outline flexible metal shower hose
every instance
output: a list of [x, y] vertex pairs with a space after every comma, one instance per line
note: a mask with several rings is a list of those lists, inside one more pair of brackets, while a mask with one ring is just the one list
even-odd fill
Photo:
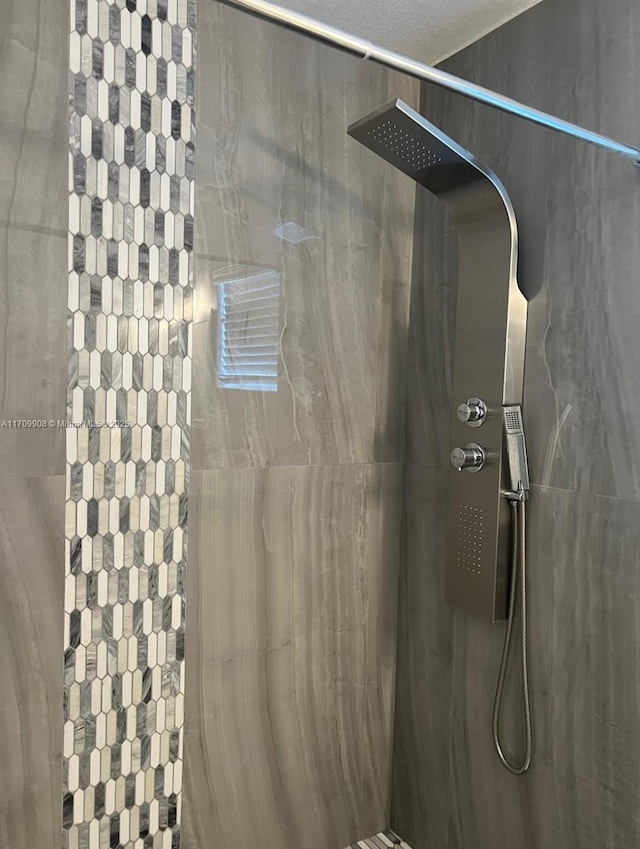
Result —
[[[510, 501], [514, 530], [510, 594], [507, 626], [506, 630], [493, 713], [493, 740], [498, 755], [505, 768], [515, 775], [521, 775], [527, 771], [530, 765], [532, 749], [532, 730], [528, 675], [527, 646], [526, 564], [526, 507], [524, 501]], [[523, 711], [525, 729], [525, 754], [521, 765], [512, 765], [505, 755], [500, 740], [499, 723], [502, 706], [505, 681], [512, 641], [516, 598], [518, 594], [521, 620], [521, 663]]]

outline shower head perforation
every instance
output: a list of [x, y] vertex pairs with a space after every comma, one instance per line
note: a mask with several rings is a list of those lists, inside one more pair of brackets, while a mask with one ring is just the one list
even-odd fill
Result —
[[464, 183], [472, 182], [478, 179], [478, 170], [473, 163], [472, 156], [436, 127], [401, 101], [397, 100], [350, 126], [348, 131], [351, 136], [395, 167], [437, 195]]
[[504, 412], [505, 424], [507, 433], [518, 434], [523, 432], [522, 412], [519, 406], [514, 405], [510, 407], [506, 407]]
[[484, 552], [483, 532], [484, 512], [482, 508], [472, 505], [462, 504], [459, 506], [458, 519], [457, 562], [458, 568], [476, 575], [481, 575]]
[[443, 159], [421, 140], [410, 134], [393, 120], [387, 120], [367, 131], [367, 135], [387, 150], [400, 158], [416, 171], [442, 163]]

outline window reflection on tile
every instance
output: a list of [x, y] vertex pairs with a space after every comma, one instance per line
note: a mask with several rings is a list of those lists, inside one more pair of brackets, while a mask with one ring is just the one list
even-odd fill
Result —
[[253, 276], [225, 280], [218, 283], [217, 314], [217, 371], [218, 385], [224, 388], [277, 392], [279, 334], [280, 326], [280, 279], [277, 273], [269, 271]]

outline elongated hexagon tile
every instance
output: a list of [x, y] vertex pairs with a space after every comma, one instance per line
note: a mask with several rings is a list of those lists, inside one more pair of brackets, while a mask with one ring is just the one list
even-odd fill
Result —
[[70, 44], [69, 335], [67, 469], [67, 553], [65, 595], [64, 722], [64, 846], [97, 849], [108, 846], [147, 847], [179, 845], [183, 698], [185, 533], [189, 436], [188, 408], [193, 227], [195, 0], [73, 0]]

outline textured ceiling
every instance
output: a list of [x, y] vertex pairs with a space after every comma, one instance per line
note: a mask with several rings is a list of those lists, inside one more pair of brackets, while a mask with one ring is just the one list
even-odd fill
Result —
[[317, 19], [424, 62], [434, 64], [459, 50], [536, 3], [540, 0], [274, 0], [278, 5], [307, 14]]

